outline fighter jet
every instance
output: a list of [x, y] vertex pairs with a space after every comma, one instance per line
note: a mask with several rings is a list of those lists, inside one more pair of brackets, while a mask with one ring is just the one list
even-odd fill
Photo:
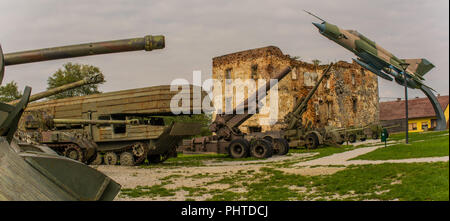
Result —
[[[413, 59], [399, 59], [391, 53], [363, 35], [354, 30], [344, 30], [333, 24], [329, 23], [313, 14], [307, 11], [304, 11], [322, 21], [319, 23], [314, 23], [312, 24], [318, 28], [319, 33], [347, 49], [356, 55], [358, 59], [352, 59], [357, 63], [364, 68], [384, 79], [391, 81], [394, 79], [399, 85], [404, 85], [404, 78], [406, 75], [406, 83], [409, 88], [420, 89], [429, 99], [436, 113], [437, 121], [436, 131], [445, 130], [446, 128], [446, 121], [444, 113], [436, 97], [431, 90], [435, 91], [423, 83], [423, 76], [433, 68], [436, 67], [425, 58]], [[405, 72], [402, 66], [408, 64]]]
[[360, 33], [354, 30], [344, 30], [333, 24], [329, 23], [313, 14], [307, 11], [304, 11], [322, 21], [322, 23], [314, 23], [312, 24], [318, 28], [320, 34], [342, 46], [356, 55], [358, 59], [352, 59], [361, 66], [384, 79], [391, 81], [394, 79], [399, 84], [404, 85], [404, 80], [403, 69], [401, 65], [405, 63], [410, 65], [406, 68], [407, 85], [410, 88], [419, 89], [423, 86], [433, 90], [422, 82], [424, 80], [423, 76], [435, 66], [425, 58], [413, 59], [399, 59], [391, 53]]

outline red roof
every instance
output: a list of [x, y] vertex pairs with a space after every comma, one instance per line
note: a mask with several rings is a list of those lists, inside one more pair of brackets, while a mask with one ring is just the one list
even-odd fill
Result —
[[[436, 116], [433, 108], [428, 98], [418, 98], [414, 99], [408, 99], [408, 118], [412, 119], [413, 118], [417, 118], [432, 117]], [[380, 102], [380, 120], [384, 121], [388, 120], [405, 119], [405, 100], [399, 101]], [[438, 100], [443, 110], [449, 105], [449, 96], [447, 95], [445, 96], [441, 96], [437, 97]]]

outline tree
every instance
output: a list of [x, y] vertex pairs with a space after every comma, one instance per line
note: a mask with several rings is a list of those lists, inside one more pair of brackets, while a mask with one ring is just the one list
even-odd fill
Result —
[[312, 61], [315, 66], [318, 66], [321, 62], [321, 61], [317, 59], [315, 59], [313, 60]]
[[9, 102], [18, 99], [22, 97], [22, 94], [18, 91], [18, 87], [16, 82], [12, 81], [9, 83], [8, 83], [4, 86], [0, 86], [0, 102]]
[[[54, 88], [81, 80], [86, 77], [91, 76], [98, 74], [102, 74], [99, 68], [91, 65], [73, 64], [70, 62], [63, 65], [63, 69], [58, 69], [52, 76], [48, 78], [47, 82], [48, 86], [47, 89], [51, 89]], [[98, 89], [98, 84], [89, 84], [91, 85], [86, 85], [63, 92], [52, 96], [48, 99], [57, 99], [78, 96], [83, 96], [93, 94], [102, 93]]]

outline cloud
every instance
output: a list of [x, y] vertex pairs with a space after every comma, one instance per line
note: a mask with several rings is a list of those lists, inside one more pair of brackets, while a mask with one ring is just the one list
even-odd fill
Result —
[[[213, 57], [237, 51], [270, 45], [279, 46], [284, 53], [298, 56], [307, 61], [318, 59], [324, 62], [340, 60], [350, 61], [354, 55], [320, 35], [310, 23], [316, 20], [301, 10], [310, 10], [328, 21], [348, 29], [355, 29], [364, 34], [401, 58], [426, 58], [437, 66], [426, 77], [426, 83], [442, 94], [448, 94], [449, 72], [448, 1], [362, 1], [358, 0], [340, 1], [299, 1], [295, 0], [267, 1], [254, 0], [244, 1], [233, 0], [225, 1], [198, 0], [190, 1], [113, 1], [109, 0], [95, 1], [80, 0], [74, 1], [43, 0], [37, 1], [5, 0], [0, 2], [0, 8], [5, 9], [0, 16], [1, 33], [0, 41], [5, 52], [80, 43], [162, 34], [166, 35], [166, 49], [149, 52], [132, 52], [71, 59], [7, 67], [4, 82], [16, 81], [22, 89], [26, 84], [33, 87], [34, 92], [45, 90], [47, 77], [68, 61], [91, 64], [100, 67], [106, 77], [107, 83], [101, 86], [102, 91], [110, 91], [164, 84], [169, 84], [173, 79], [180, 78], [192, 79], [192, 71], [201, 70], [205, 79], [210, 76]], [[396, 84], [380, 79], [380, 97], [403, 96], [403, 88]], [[411, 96], [423, 96], [420, 92], [411, 90]]]

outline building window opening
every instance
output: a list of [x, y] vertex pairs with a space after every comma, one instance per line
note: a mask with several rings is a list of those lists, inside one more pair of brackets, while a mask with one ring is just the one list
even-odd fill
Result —
[[352, 100], [352, 106], [353, 112], [355, 112], [356, 114], [357, 110], [357, 100], [358, 99], [354, 98]]
[[437, 125], [437, 120], [435, 119], [431, 119], [431, 128], [435, 128]]
[[409, 125], [409, 130], [413, 130], [411, 131], [417, 130], [417, 123], [409, 123], [408, 127]]
[[351, 79], [352, 83], [352, 85], [354, 85], [356, 84], [355, 78], [355, 74], [352, 74], [351, 78], [352, 77]]
[[232, 79], [231, 76], [231, 68], [227, 69], [226, 68], [225, 75], [225, 79]]
[[259, 65], [255, 64], [251, 66], [251, 78], [253, 79], [257, 79], [257, 76], [258, 66]]
[[427, 130], [428, 128], [428, 122], [422, 122], [422, 130]]

